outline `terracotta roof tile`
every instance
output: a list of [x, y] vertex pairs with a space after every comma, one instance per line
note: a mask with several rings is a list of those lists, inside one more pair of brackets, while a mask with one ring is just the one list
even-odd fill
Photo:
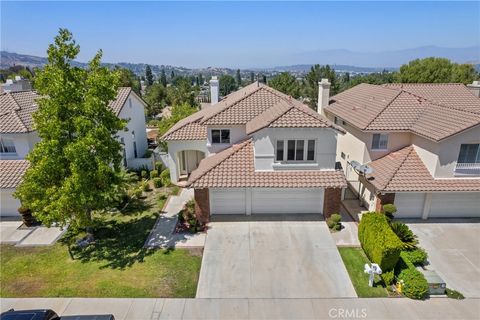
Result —
[[374, 186], [379, 192], [423, 192], [446, 191], [454, 192], [469, 191], [480, 191], [480, 179], [476, 178], [466, 178], [434, 179], [421, 159], [418, 155], [413, 144], [374, 161], [369, 164], [375, 171], [367, 177], [368, 182]]
[[476, 97], [462, 84], [388, 84], [380, 86], [367, 84], [362, 84], [332, 97], [333, 103], [328, 106], [326, 110], [340, 117], [355, 126], [363, 130], [378, 131], [409, 131], [435, 141], [439, 141], [459, 132], [480, 124], [480, 99]]
[[117, 116], [119, 115], [121, 110], [125, 104], [126, 101], [129, 95], [132, 91], [133, 90], [129, 87], [119, 87], [117, 96], [115, 100], [110, 102], [109, 106]]
[[202, 160], [199, 166], [190, 176], [188, 182], [188, 187], [201, 188], [221, 188], [244, 187], [295, 188], [323, 187], [342, 188], [346, 187], [346, 181], [342, 171], [334, 170], [288, 170], [266, 171], [255, 171], [254, 166], [253, 141], [249, 139], [225, 150], [215, 155], [206, 158]]
[[5, 189], [16, 188], [20, 183], [24, 174], [29, 166], [29, 162], [26, 160], [0, 160], [0, 188]]

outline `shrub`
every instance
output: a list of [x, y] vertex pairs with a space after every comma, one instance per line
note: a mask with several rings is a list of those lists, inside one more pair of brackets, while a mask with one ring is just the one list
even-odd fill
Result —
[[153, 170], [151, 171], [150, 172], [150, 178], [151, 178], [153, 179], [158, 177], [159, 175], [158, 171], [157, 170]]
[[457, 291], [452, 289], [446, 288], [446, 294], [448, 297], [449, 298], [454, 299], [461, 300], [465, 299], [464, 295], [461, 293]]
[[141, 188], [142, 190], [146, 192], [150, 190], [150, 186], [148, 182], [149, 181], [144, 181], [143, 183], [142, 181]]
[[382, 272], [381, 277], [385, 283], [387, 285], [391, 285], [393, 282], [395, 277], [394, 270], [389, 270], [391, 271]]
[[428, 295], [428, 283], [423, 274], [415, 268], [415, 266], [409, 261], [404, 252], [400, 253], [400, 258], [396, 267], [397, 281], [403, 281], [402, 292], [407, 297], [414, 299], [425, 299]]
[[148, 179], [148, 171], [146, 170], [141, 170], [140, 175], [142, 179]]
[[364, 213], [363, 215], [358, 228], [358, 237], [363, 249], [370, 261], [378, 264], [384, 273], [394, 268], [398, 261], [400, 253], [403, 248], [403, 244], [395, 233], [391, 229], [386, 216], [375, 212]]
[[169, 186], [171, 183], [170, 177], [170, 173], [169, 169], [165, 169], [167, 170], [162, 171], [160, 175], [160, 179], [162, 180], [162, 184], [165, 186]]
[[327, 218], [326, 222], [328, 227], [331, 229], [333, 229], [335, 227], [336, 223], [336, 222], [329, 218]]
[[341, 223], [336, 223], [333, 228], [334, 230], [339, 231], [343, 228], [342, 227]]
[[341, 220], [341, 216], [338, 214], [332, 214], [326, 221], [327, 225], [329, 228], [337, 231], [341, 230], [342, 227], [340, 222]]
[[155, 188], [159, 188], [163, 186], [162, 184], [162, 180], [160, 178], [156, 177], [154, 178], [153, 179], [153, 184]]
[[411, 262], [415, 265], [423, 265], [423, 263], [427, 260], [428, 256], [427, 252], [423, 249], [418, 247], [416, 249], [403, 251], [405, 257]]
[[394, 215], [397, 211], [397, 209], [395, 205], [393, 204], [386, 204], [382, 206], [383, 211], [388, 218], [393, 219], [394, 217]]
[[157, 161], [156, 163], [155, 161], [155, 169], [159, 172], [157, 173], [161, 173], [163, 169], [163, 165], [161, 161]]
[[153, 150], [147, 149], [144, 154], [143, 157], [144, 158], [149, 158], [151, 157], [153, 153], [152, 151]]
[[140, 199], [142, 197], [143, 191], [141, 188], [136, 188], [133, 192], [134, 197], [138, 199]]
[[335, 213], [331, 215], [330, 218], [332, 220], [336, 223], [340, 223], [341, 221], [341, 215], [337, 213]]
[[396, 221], [391, 223], [391, 228], [393, 231], [399, 238], [402, 242], [404, 246], [404, 249], [414, 249], [418, 243], [418, 241], [416, 235], [411, 231], [407, 225], [401, 222]]
[[173, 186], [171, 190], [171, 193], [174, 195], [178, 195], [180, 193], [181, 189], [181, 188], [177, 186]]

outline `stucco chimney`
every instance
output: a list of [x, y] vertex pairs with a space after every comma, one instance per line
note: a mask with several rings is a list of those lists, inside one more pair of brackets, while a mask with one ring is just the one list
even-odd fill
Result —
[[210, 81], [210, 91], [211, 101], [211, 105], [218, 103], [219, 99], [219, 81], [216, 76], [213, 76], [211, 80]]
[[473, 81], [473, 83], [467, 85], [468, 89], [478, 98], [480, 98], [480, 81]]
[[318, 84], [319, 89], [318, 96], [318, 101], [317, 112], [320, 114], [324, 114], [324, 108], [329, 105], [330, 87], [331, 85], [328, 79], [322, 79]]

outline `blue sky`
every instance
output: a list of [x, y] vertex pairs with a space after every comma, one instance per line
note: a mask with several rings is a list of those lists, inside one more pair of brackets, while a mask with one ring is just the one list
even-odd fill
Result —
[[480, 45], [480, 2], [259, 2], [137, 2], [115, 1], [92, 2], [8, 2], [1, 1], [1, 49], [15, 52], [45, 56], [46, 49], [60, 26], [71, 30], [81, 47], [80, 61], [86, 61], [101, 47], [104, 52], [104, 61], [113, 62], [121, 61], [179, 65], [190, 67], [218, 66], [249, 67], [302, 63], [294, 59], [300, 54], [319, 50], [342, 49], [365, 52], [397, 50], [430, 45], [445, 47], [468, 47]]

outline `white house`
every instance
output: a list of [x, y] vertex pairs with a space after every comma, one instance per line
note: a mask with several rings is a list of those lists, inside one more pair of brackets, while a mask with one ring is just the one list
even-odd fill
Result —
[[307, 106], [292, 98], [263, 84], [257, 82], [229, 95], [217, 103], [217, 79], [212, 79], [212, 105], [180, 121], [162, 137], [168, 144], [172, 182], [187, 180], [182, 184], [195, 189], [195, 196], [197, 217], [203, 221], [208, 221], [210, 215], [237, 214], [323, 214], [327, 216], [339, 211], [342, 191], [346, 184], [342, 170], [336, 170], [336, 152], [337, 136], [344, 131]]
[[[397, 217], [406, 218], [424, 218], [480, 217], [480, 113], [479, 82], [467, 86], [460, 84], [396, 84], [376, 85], [362, 84], [332, 97], [324, 103], [324, 112], [327, 117], [346, 130], [347, 134], [340, 136], [337, 145], [337, 160], [341, 162], [350, 188], [357, 194], [368, 210], [380, 210], [384, 203], [394, 203], [398, 210]], [[359, 175], [352, 167], [353, 161], [373, 167], [373, 173], [363, 176]]]
[[[28, 166], [28, 161], [24, 160], [27, 154], [39, 140], [38, 135], [33, 126], [32, 114], [37, 110], [36, 100], [40, 97], [35, 91], [21, 91], [4, 93], [0, 95], [0, 192], [1, 196], [0, 209], [0, 216], [18, 216], [17, 210], [20, 205], [19, 201], [12, 196], [24, 173]], [[147, 143], [144, 108], [146, 103], [129, 88], [119, 88], [116, 100], [111, 102], [110, 106], [117, 116], [128, 121], [127, 130], [117, 132], [118, 138], [124, 147], [123, 154], [123, 163], [125, 167], [136, 168], [145, 166], [151, 168], [153, 165], [152, 158], [142, 158], [147, 150]]]

